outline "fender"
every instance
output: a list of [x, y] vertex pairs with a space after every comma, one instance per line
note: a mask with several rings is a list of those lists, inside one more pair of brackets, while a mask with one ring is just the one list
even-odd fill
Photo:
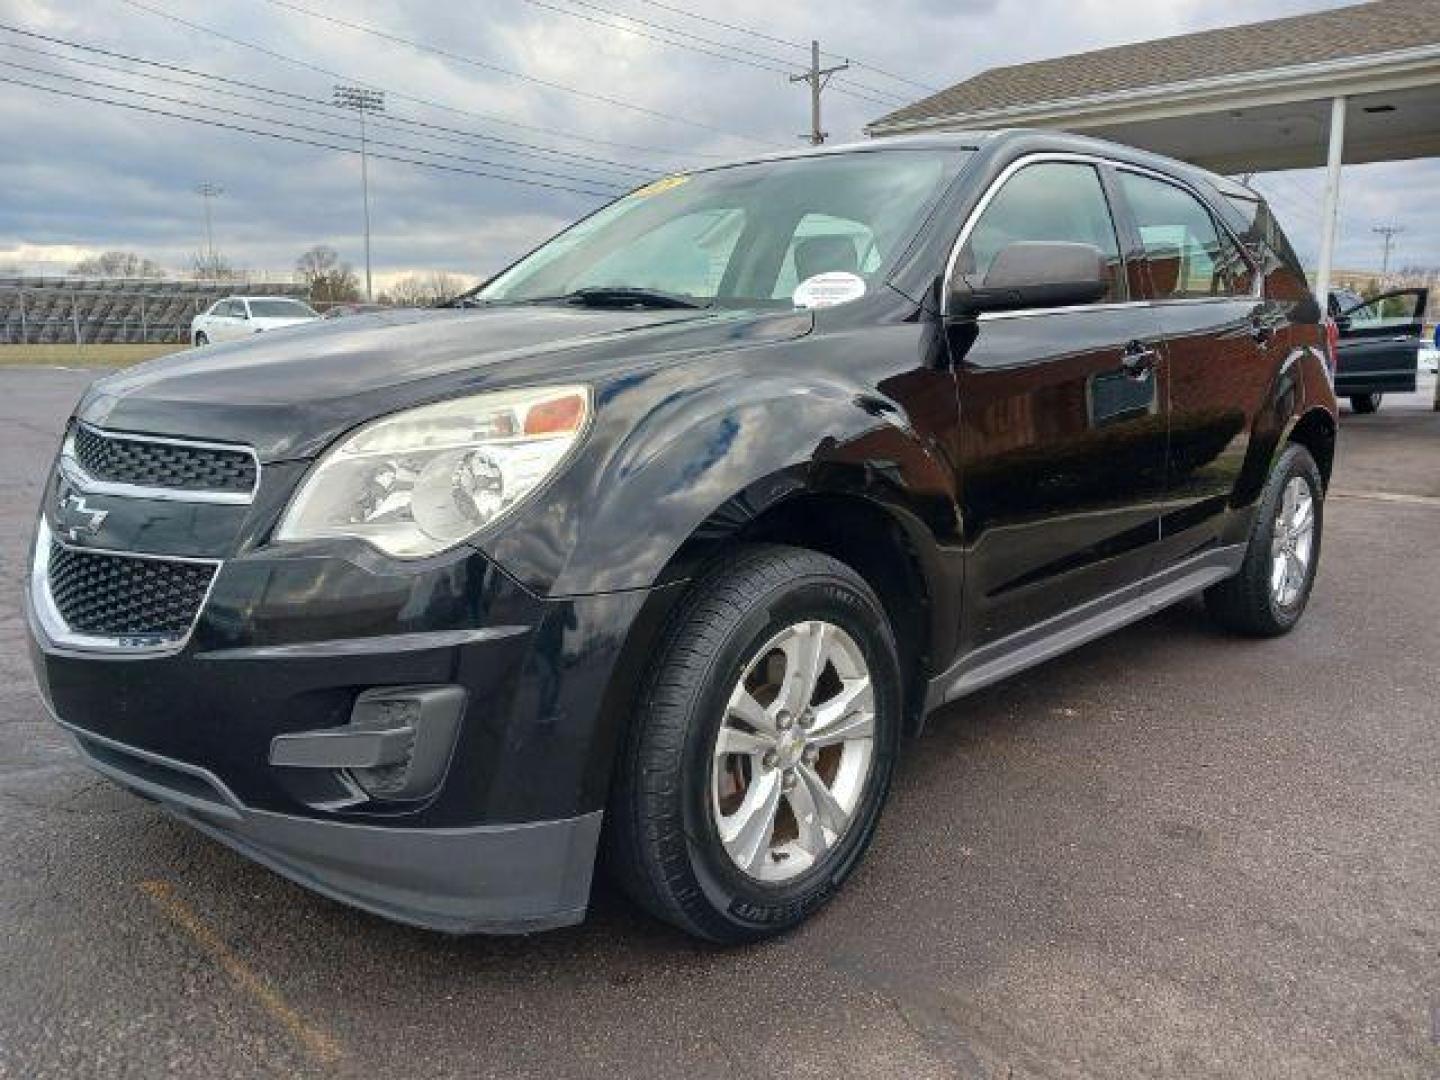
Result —
[[573, 525], [573, 543], [549, 590], [551, 596], [643, 588], [684, 578], [708, 545], [726, 538], [784, 500], [804, 492], [845, 492], [896, 505], [942, 529], [954, 526], [953, 472], [905, 421], [901, 407], [872, 390], [844, 380], [834, 371], [746, 371], [739, 365], [732, 373], [659, 400], [648, 416], [614, 447], [603, 467], [593, 473], [591, 498], [556, 500], [581, 511]]
[[[1231, 509], [1238, 510], [1252, 506], [1259, 497], [1274, 464], [1307, 404], [1302, 367], [1314, 350], [1310, 347], [1295, 347], [1277, 367], [1264, 398], [1253, 411], [1249, 445], [1245, 460], [1231, 496]], [[1248, 532], [1248, 516], [1245, 524]]]

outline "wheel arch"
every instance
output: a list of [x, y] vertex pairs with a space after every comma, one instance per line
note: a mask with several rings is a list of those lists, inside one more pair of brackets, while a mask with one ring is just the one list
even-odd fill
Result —
[[1338, 429], [1336, 419], [1326, 410], [1317, 406], [1310, 409], [1296, 419], [1286, 437], [1285, 444], [1295, 443], [1305, 446], [1319, 467], [1323, 482], [1328, 490], [1332, 474]]
[[786, 469], [755, 482], [714, 510], [666, 563], [627, 634], [601, 705], [603, 725], [618, 735], [631, 718], [647, 665], [673, 614], [694, 580], [742, 546], [754, 543], [786, 544], [827, 554], [853, 569], [879, 597], [889, 618], [902, 664], [905, 731], [915, 733], [922, 722], [927, 679], [938, 651], [949, 647], [958, 621], [944, 596], [959, 596], [958, 585], [946, 586], [948, 569], [925, 536], [925, 525], [907, 509], [849, 492], [804, 487], [795, 469]]

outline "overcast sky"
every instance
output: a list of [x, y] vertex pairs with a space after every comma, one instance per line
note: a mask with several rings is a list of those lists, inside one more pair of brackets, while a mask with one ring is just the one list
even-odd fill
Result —
[[[825, 125], [836, 139], [858, 138], [863, 124], [926, 93], [879, 70], [938, 88], [990, 67], [1193, 30], [1341, 5], [1323, 0], [889, 0], [731, 0], [722, 6], [691, 0], [259, 0], [0, 0], [0, 23], [59, 41], [0, 32], [0, 80], [0, 98], [0, 268], [61, 271], [89, 252], [123, 247], [181, 268], [204, 242], [201, 180], [224, 186], [213, 205], [216, 246], [237, 266], [289, 272], [302, 249], [327, 242], [358, 267], [362, 259], [359, 158], [353, 153], [221, 129], [215, 123], [254, 128], [336, 147], [354, 146], [357, 124], [322, 106], [338, 77], [388, 91], [387, 116], [371, 129], [376, 154], [428, 161], [463, 173], [371, 158], [374, 265], [381, 279], [419, 269], [490, 273], [614, 191], [670, 169], [794, 144], [809, 122], [807, 93], [775, 69], [809, 59], [788, 44], [819, 36], [825, 49], [865, 63], [825, 93]], [[1424, 161], [1347, 169], [1339, 265], [1359, 269], [1380, 263], [1373, 225], [1395, 219], [1405, 224], [1391, 265], [1440, 263], [1440, 163]], [[1320, 176], [1311, 170], [1260, 178], [1303, 258], [1313, 260], [1318, 244]], [[685, 31], [690, 50], [611, 28], [608, 9]], [[215, 121], [201, 124], [46, 92], [41, 86]], [[383, 32], [386, 38], [325, 22], [296, 8], [332, 15]], [[739, 45], [744, 63], [708, 54]], [[121, 55], [75, 51], [61, 40]], [[746, 31], [688, 18], [691, 11]]]

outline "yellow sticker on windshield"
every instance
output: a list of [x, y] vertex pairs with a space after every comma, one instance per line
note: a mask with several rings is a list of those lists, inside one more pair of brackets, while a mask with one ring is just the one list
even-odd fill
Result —
[[665, 192], [688, 182], [689, 177], [685, 175], [674, 175], [657, 180], [635, 191], [632, 197], [648, 197]]

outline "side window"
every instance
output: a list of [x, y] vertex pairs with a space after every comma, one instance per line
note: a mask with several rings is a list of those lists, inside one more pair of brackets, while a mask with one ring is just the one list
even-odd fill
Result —
[[996, 254], [1004, 247], [1015, 242], [1039, 241], [1083, 243], [1097, 247], [1108, 260], [1110, 287], [1100, 302], [1115, 302], [1125, 300], [1124, 276], [1114, 224], [1099, 176], [1092, 165], [1068, 162], [1043, 162], [1021, 168], [997, 192], [976, 223], [957, 260], [956, 270], [977, 284], [982, 282]]
[[1357, 329], [1380, 329], [1403, 328], [1413, 325], [1421, 319], [1420, 301], [1426, 294], [1422, 289], [1386, 294], [1347, 309], [1343, 313], [1350, 321], [1351, 327]]
[[243, 317], [244, 313], [242, 305], [240, 301], [230, 300], [223, 304], [218, 314], [226, 317], [239, 318]]
[[819, 273], [842, 271], [868, 276], [881, 266], [881, 257], [873, 231], [862, 222], [820, 213], [808, 213], [798, 222], [782, 260], [779, 274], [771, 298], [789, 298], [799, 283]]
[[1254, 273], [1238, 245], [1218, 227], [1209, 209], [1197, 198], [1177, 185], [1120, 169], [1120, 184], [1140, 231], [1156, 299], [1248, 296], [1253, 292]]

